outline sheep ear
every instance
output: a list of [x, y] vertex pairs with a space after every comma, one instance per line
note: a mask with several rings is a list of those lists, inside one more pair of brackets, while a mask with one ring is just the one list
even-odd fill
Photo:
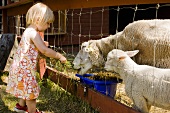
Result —
[[119, 60], [123, 60], [127, 57], [125, 56], [121, 56], [120, 55]]
[[136, 55], [139, 51], [140, 50], [136, 50], [132, 51], [126, 51], [127, 55], [130, 57], [132, 57]]

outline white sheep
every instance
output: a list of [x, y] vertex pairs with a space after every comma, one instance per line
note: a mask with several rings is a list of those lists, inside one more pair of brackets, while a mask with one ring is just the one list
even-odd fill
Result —
[[[137, 63], [141, 64], [145, 64], [157, 67], [166, 68], [170, 68], [170, 19], [161, 20], [155, 19], [153, 20], [142, 20], [136, 21], [127, 25], [123, 31], [119, 32], [114, 35], [108, 36], [108, 37], [97, 40], [90, 40], [86, 42], [82, 43], [82, 45], [85, 45], [83, 49], [79, 50], [82, 51], [78, 53], [73, 62], [75, 70], [76, 69], [81, 69], [79, 73], [82, 74], [86, 73], [86, 72], [94, 66], [101, 67], [103, 66], [107, 55], [110, 50], [115, 49], [119, 49], [127, 51], [129, 50], [133, 50], [137, 49], [140, 50], [140, 53], [136, 55], [134, 59]], [[80, 61], [81, 59], [81, 64], [77, 61]], [[80, 64], [82, 68], [80, 68]]]
[[130, 57], [132, 57], [138, 53], [138, 50], [132, 51], [127, 51], [125, 52], [121, 50], [115, 49], [114, 49], [108, 53], [107, 60], [104, 68], [108, 71], [113, 71], [119, 74], [122, 79], [123, 79], [125, 86], [125, 91], [127, 95], [133, 102], [136, 109], [143, 113], [148, 113], [151, 107], [151, 105], [159, 107], [165, 109], [170, 110], [170, 69], [157, 68], [152, 66], [144, 65], [139, 65], [133, 61]]
[[[89, 60], [89, 53], [85, 52], [83, 51], [85, 51], [85, 47], [89, 46], [88, 45], [88, 42], [84, 42], [83, 44], [82, 42], [81, 49], [78, 53], [76, 57], [76, 61], [75, 60], [72, 62], [76, 62], [76, 64], [79, 64], [77, 65], [74, 65], [75, 70], [76, 69], [82, 69], [78, 72], [81, 74], [83, 74], [87, 72], [91, 67], [88, 66], [92, 64], [91, 63]], [[83, 55], [83, 59], [82, 57]], [[75, 64], [75, 63], [72, 63], [74, 64]]]

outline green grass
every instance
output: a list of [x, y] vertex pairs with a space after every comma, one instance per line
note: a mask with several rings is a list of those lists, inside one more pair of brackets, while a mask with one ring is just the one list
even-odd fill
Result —
[[[90, 105], [76, 97], [72, 95], [68, 92], [60, 87], [59, 86], [48, 79], [47, 78], [47, 82], [45, 85], [42, 81], [40, 82], [39, 83], [41, 88], [41, 92], [39, 97], [37, 100], [37, 108], [43, 111], [45, 111], [45, 113], [99, 113], [98, 111], [92, 108], [91, 107]], [[0, 80], [0, 113], [15, 113], [13, 110], [13, 109], [15, 105], [18, 101], [18, 99], [17, 99], [11, 95], [5, 92], [6, 86], [6, 84]], [[7, 75], [5, 75], [1, 73], [0, 76], [1, 78]]]

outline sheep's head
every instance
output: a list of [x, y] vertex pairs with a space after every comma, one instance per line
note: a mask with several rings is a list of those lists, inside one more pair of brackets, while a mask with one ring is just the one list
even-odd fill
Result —
[[86, 47], [85, 51], [89, 53], [89, 57], [91, 61], [93, 66], [99, 67], [103, 65], [105, 61], [104, 60], [102, 53], [99, 49], [98, 45], [97, 47], [98, 40], [90, 40], [89, 42], [89, 46]]
[[124, 52], [124, 51], [117, 49], [113, 49], [113, 50], [109, 52], [107, 56], [107, 60], [105, 64], [105, 67], [104, 68], [108, 71], [120, 72], [119, 71], [120, 66], [121, 68], [124, 67], [125, 63], [124, 59], [125, 60], [127, 58], [129, 58], [135, 56], [139, 51], [140, 50], [128, 51]]
[[73, 68], [76, 69], [80, 69], [79, 74], [85, 74], [88, 70], [92, 68], [93, 66], [89, 57], [89, 53], [87, 52], [86, 51], [86, 47], [88, 47], [89, 43], [88, 42], [84, 42], [83, 44], [82, 42], [81, 49], [76, 56], [73, 62], [73, 66], [74, 64]]
[[75, 69], [80, 69], [79, 74], [84, 74], [90, 69], [94, 66], [97, 66], [98, 67], [102, 65], [103, 63], [104, 65], [104, 61], [103, 57], [100, 52], [97, 46], [96, 45], [96, 40], [90, 40], [90, 41], [82, 43], [81, 48], [81, 49], [75, 58], [73, 62], [74, 68]]

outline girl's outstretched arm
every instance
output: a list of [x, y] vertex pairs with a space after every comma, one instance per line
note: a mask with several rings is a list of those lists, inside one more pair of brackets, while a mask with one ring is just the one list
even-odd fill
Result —
[[65, 63], [66, 62], [66, 58], [61, 54], [60, 53], [53, 50], [47, 47], [44, 43], [44, 42], [38, 32], [34, 31], [31, 31], [30, 36], [31, 34], [31, 40], [41, 53], [48, 57], [59, 59], [62, 63]]

